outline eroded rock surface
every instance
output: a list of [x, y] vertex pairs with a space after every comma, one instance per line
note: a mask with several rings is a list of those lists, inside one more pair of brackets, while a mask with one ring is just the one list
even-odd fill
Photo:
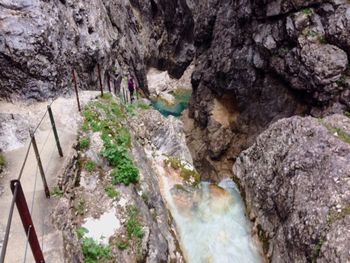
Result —
[[98, 84], [97, 64], [100, 64], [104, 86], [107, 86], [107, 74], [112, 75], [111, 82], [112, 88], [119, 88], [122, 78], [130, 75], [134, 77], [137, 85], [147, 94], [146, 66], [152, 65], [170, 72], [172, 76], [180, 77], [192, 60], [194, 55], [193, 38], [193, 21], [190, 10], [184, 0], [172, 1], [171, 4], [164, 1], [121, 1], [99, 0], [79, 1], [65, 0], [53, 2], [34, 0], [18, 0], [12, 1], [0, 0], [0, 18], [2, 22], [0, 29], [0, 96], [7, 98], [29, 98], [41, 100], [72, 89], [71, 81], [73, 68], [77, 71], [79, 86], [83, 89], [96, 89]]
[[310, 117], [303, 118], [295, 117], [278, 121], [261, 134], [250, 148], [240, 154], [233, 167], [234, 174], [239, 180], [244, 191], [249, 217], [254, 223], [260, 235], [265, 242], [265, 251], [272, 262], [348, 262], [350, 258], [349, 252], [350, 246], [349, 218], [350, 198], [349, 186], [350, 182], [350, 119], [341, 115], [333, 115], [321, 120]]
[[[257, 135], [278, 119], [295, 115], [309, 114], [318, 117], [349, 110], [350, 93], [349, 50], [349, 22], [350, 6], [347, 1], [331, 1], [327, 4], [322, 1], [227, 1], [216, 0], [212, 1], [201, 1], [194, 15], [195, 27], [196, 64], [192, 77], [193, 95], [190, 105], [190, 117], [195, 118], [195, 127], [200, 130], [201, 138], [195, 146], [199, 149], [193, 152], [193, 157], [200, 170], [207, 173], [209, 178], [215, 179], [217, 171], [207, 172], [207, 155], [212, 158], [208, 161], [212, 163], [217, 159], [226, 160], [232, 163], [237, 155], [252, 144]], [[217, 121], [215, 116], [216, 101], [220, 101], [229, 112], [226, 116], [230, 119], [228, 127]], [[194, 135], [190, 135], [190, 141], [195, 141]], [[200, 148], [203, 141], [205, 146]]]

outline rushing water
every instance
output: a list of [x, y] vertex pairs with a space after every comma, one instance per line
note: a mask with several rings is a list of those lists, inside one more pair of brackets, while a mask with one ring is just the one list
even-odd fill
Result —
[[186, 196], [171, 188], [171, 184], [164, 184], [165, 196], [169, 205], [176, 224], [180, 239], [181, 246], [186, 258], [189, 263], [203, 263], [207, 262], [214, 263], [236, 263], [262, 262], [257, 249], [254, 245], [250, 232], [249, 223], [245, 217], [244, 210], [244, 206], [238, 190], [233, 181], [226, 179], [221, 182], [218, 187], [208, 183], [203, 182], [199, 190]]
[[175, 97], [175, 103], [171, 105], [166, 102], [162, 100], [157, 100], [152, 103], [153, 107], [157, 110], [163, 115], [167, 117], [167, 116], [172, 115], [176, 117], [177, 117], [181, 116], [182, 112], [187, 108], [189, 100], [191, 95], [191, 91], [186, 91], [186, 90], [179, 92], [172, 95]]

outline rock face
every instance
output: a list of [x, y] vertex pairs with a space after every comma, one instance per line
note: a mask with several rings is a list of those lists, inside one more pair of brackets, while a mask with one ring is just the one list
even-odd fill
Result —
[[333, 115], [324, 119], [320, 120], [309, 117], [304, 118], [294, 117], [278, 121], [259, 136], [253, 146], [241, 153], [234, 164], [233, 171], [245, 193], [248, 214], [265, 243], [264, 249], [271, 262], [348, 262], [350, 258], [349, 252], [350, 246], [350, 208], [350, 194], [349, 190], [350, 176], [350, 119], [341, 115]]
[[98, 85], [97, 64], [100, 64], [104, 86], [107, 86], [107, 74], [116, 77], [111, 79], [112, 86], [118, 87], [122, 78], [130, 75], [134, 77], [138, 86], [147, 94], [146, 66], [151, 65], [167, 70], [173, 75], [179, 77], [190, 63], [194, 55], [194, 48], [192, 42], [193, 21], [191, 13], [184, 0], [173, 1], [170, 5], [164, 1], [129, 1], [98, 0], [80, 1], [64, 0], [53, 2], [34, 0], [18, 0], [14, 1], [0, 0], [0, 18], [2, 22], [0, 28], [0, 97], [10, 98], [45, 99], [54, 95], [71, 89], [72, 68], [77, 71], [80, 89], [92, 88], [96, 89]]
[[[190, 117], [195, 118], [195, 126], [200, 128], [205, 147], [193, 151], [195, 163], [210, 163], [214, 165], [216, 159], [227, 160], [232, 163], [241, 150], [250, 146], [258, 134], [267, 128], [270, 123], [282, 118], [300, 114], [310, 114], [319, 117], [349, 109], [350, 95], [349, 48], [349, 24], [350, 4], [345, 1], [332, 1], [326, 4], [321, 1], [242, 1], [230, 1], [215, 0], [197, 2], [197, 10], [194, 14], [195, 20], [194, 38], [196, 49], [196, 66], [192, 76], [193, 96], [190, 106]], [[230, 120], [226, 127], [215, 118], [217, 101], [227, 109], [226, 118]], [[212, 171], [208, 178], [215, 178], [215, 171]], [[207, 172], [207, 168], [203, 168], [201, 172]]]

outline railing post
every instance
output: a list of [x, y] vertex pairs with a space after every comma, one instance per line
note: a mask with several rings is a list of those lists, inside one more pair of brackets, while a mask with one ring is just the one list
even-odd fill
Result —
[[76, 78], [75, 71], [76, 70], [72, 69], [72, 76], [74, 84], [75, 91], [76, 95], [77, 102], [79, 113], [81, 110], [79, 98], [79, 95], [77, 86], [77, 82]]
[[107, 75], [107, 79], [108, 89], [110, 93], [112, 93], [111, 89], [110, 80], [110, 76], [108, 72]]
[[46, 263], [39, 243], [33, 222], [27, 204], [24, 193], [19, 180], [11, 180], [11, 190], [14, 196], [16, 193], [16, 205], [26, 234], [36, 263]]
[[31, 141], [32, 143], [35, 154], [37, 161], [39, 169], [42, 179], [44, 187], [45, 194], [47, 198], [50, 198], [50, 193], [45, 176], [44, 171], [41, 160], [39, 152], [36, 141], [34, 133], [30, 130]]
[[18, 190], [19, 184], [15, 183], [14, 184], [12, 190], [13, 196], [10, 208], [9, 216], [8, 217], [5, 235], [3, 241], [3, 243], [0, 258], [0, 263], [4, 263], [5, 261], [6, 252], [7, 248], [8, 241], [11, 228], [12, 221], [14, 208], [14, 205], [16, 201]]
[[56, 143], [58, 151], [60, 156], [63, 157], [63, 154], [59, 139], [55, 123], [51, 107], [49, 104], [48, 106], [47, 106], [50, 119], [50, 120], [52, 127]]
[[100, 66], [101, 65], [97, 64], [98, 75], [100, 87], [101, 93], [101, 98], [103, 95], [103, 89], [101, 75]]

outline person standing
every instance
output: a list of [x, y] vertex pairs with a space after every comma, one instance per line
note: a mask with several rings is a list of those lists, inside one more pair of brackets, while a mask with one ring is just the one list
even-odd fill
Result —
[[130, 94], [131, 101], [135, 100], [134, 99], [134, 95], [135, 87], [134, 82], [132, 78], [130, 78], [128, 82], [128, 87]]

